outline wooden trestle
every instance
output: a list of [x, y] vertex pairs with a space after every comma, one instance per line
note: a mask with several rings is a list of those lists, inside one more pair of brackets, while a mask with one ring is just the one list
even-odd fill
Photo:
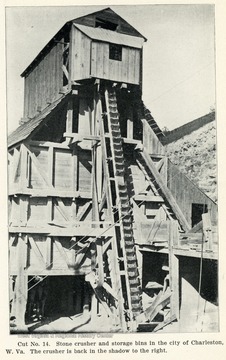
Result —
[[[143, 326], [159, 327], [179, 317], [178, 259], [173, 250], [178, 240], [180, 230], [188, 231], [191, 227], [167, 185], [167, 162], [156, 136], [145, 119], [138, 119], [139, 125], [143, 130], [143, 140], [132, 140], [133, 131], [130, 118], [127, 124], [127, 140], [122, 138], [116, 92], [116, 88], [110, 83], [96, 83], [88, 108], [90, 132], [83, 135], [73, 129], [76, 92], [70, 95], [67, 108], [65, 142], [61, 143], [28, 139], [10, 150], [10, 176], [13, 181], [9, 189], [11, 214], [9, 230], [10, 234], [11, 316], [16, 318], [17, 332], [24, 328], [28, 297], [34, 275], [40, 275], [44, 278], [63, 275], [84, 277], [84, 289], [78, 288], [76, 309], [90, 312], [94, 316], [97, 302], [110, 320], [112, 331], [135, 331]], [[144, 309], [142, 302], [142, 264], [137, 257], [139, 254], [137, 244], [146, 251], [145, 244], [160, 250], [165, 249], [169, 254], [166, 274], [163, 286], [151, 306]], [[151, 323], [158, 313], [170, 305], [165, 323]], [[133, 171], [139, 171], [139, 178], [133, 173], [135, 190], [131, 190], [127, 167], [131, 165]], [[151, 146], [160, 149], [152, 161], [150, 154], [153, 150]], [[130, 153], [125, 153], [125, 144], [128, 144]], [[133, 164], [127, 165], [131, 158]]]

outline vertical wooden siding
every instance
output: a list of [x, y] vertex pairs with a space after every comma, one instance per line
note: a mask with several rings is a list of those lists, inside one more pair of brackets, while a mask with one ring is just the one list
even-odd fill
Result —
[[[10, 220], [13, 224], [20, 224], [29, 222], [29, 224], [40, 223], [44, 223], [52, 220], [61, 222], [70, 221], [73, 215], [76, 218], [77, 210], [74, 215], [74, 207], [72, 203], [73, 196], [78, 196], [77, 190], [81, 197], [86, 196], [91, 197], [91, 171], [92, 167], [91, 150], [86, 150], [74, 151], [68, 148], [52, 148], [47, 146], [29, 145], [29, 156], [21, 153], [17, 150], [10, 154], [10, 165], [11, 181], [10, 192], [28, 192], [30, 195], [22, 195], [10, 198], [10, 205], [11, 209]], [[81, 208], [85, 205], [87, 200], [86, 199], [84, 204], [80, 204]]]
[[192, 220], [192, 203], [198, 204], [202, 204], [207, 205], [209, 211], [211, 215], [211, 219], [215, 224], [217, 220], [217, 205], [209, 198], [196, 186], [182, 173], [178, 169], [177, 167], [168, 160], [168, 187], [171, 191], [177, 203], [183, 212], [183, 213], [190, 225]]
[[54, 178], [54, 186], [59, 189], [72, 190], [73, 183], [72, 172], [73, 169], [72, 164], [72, 155], [70, 150], [55, 150], [55, 162], [54, 171], [55, 169]]
[[139, 84], [140, 78], [140, 50], [138, 49], [126, 47], [122, 46], [122, 60], [120, 61], [109, 59], [109, 44], [107, 43], [97, 42], [93, 41], [92, 44], [91, 67], [91, 76], [99, 78], [128, 83], [135, 84]]
[[91, 40], [81, 32], [77, 29], [74, 27], [72, 27], [71, 37], [70, 52], [71, 52], [70, 59], [70, 79], [75, 81], [77, 80], [88, 79], [90, 76], [90, 62], [91, 44]]
[[57, 99], [60, 95], [59, 93], [63, 85], [63, 74], [62, 70], [63, 58], [62, 59], [63, 51], [63, 43], [57, 43], [49, 52], [25, 78], [24, 110], [24, 117], [25, 119], [34, 117], [37, 113], [39, 111], [43, 109], [50, 103]]
[[158, 138], [150, 126], [145, 119], [142, 120], [143, 124], [143, 144], [148, 153], [152, 155], [165, 155], [165, 147], [163, 146]]
[[70, 78], [72, 81], [76, 81], [89, 78], [91, 76], [103, 79], [134, 84], [139, 84], [140, 78], [140, 69], [141, 63], [140, 54], [141, 50], [133, 48], [125, 47], [122, 48], [122, 61], [118, 61], [109, 59], [109, 45], [108, 43], [92, 41], [80, 31], [74, 27], [72, 27], [71, 45], [70, 70]]

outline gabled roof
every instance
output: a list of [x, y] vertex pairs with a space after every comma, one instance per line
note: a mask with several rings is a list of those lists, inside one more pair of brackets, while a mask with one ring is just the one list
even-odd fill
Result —
[[43, 124], [46, 119], [47, 116], [55, 109], [63, 103], [65, 98], [66, 98], [68, 93], [66, 93], [42, 111], [40, 114], [21, 125], [11, 133], [8, 137], [8, 148], [9, 148], [25, 140], [26, 139], [36, 130]]
[[130, 27], [133, 31], [135, 37], [139, 37], [144, 40], [142, 41], [147, 41], [147, 39], [141, 34], [131, 25], [128, 23], [110, 8], [109, 7], [92, 13], [87, 13], [87, 14], [77, 18], [69, 21], [65, 23], [63, 27], [56, 33], [46, 45], [38, 54], [32, 62], [28, 65], [26, 69], [22, 72], [21, 77], [25, 77], [36, 65], [41, 59], [44, 55], [45, 56], [57, 41], [61, 40], [64, 35], [69, 33], [72, 23], [76, 23], [76, 27], [79, 22], [81, 24], [82, 19], [92, 15], [98, 14], [98, 15], [103, 13], [106, 12], [113, 14], [125, 24]]
[[141, 49], [144, 41], [142, 38], [128, 35], [119, 33], [114, 31], [110, 31], [102, 28], [96, 28], [90, 27], [83, 25], [78, 24], [74, 24], [74, 26], [91, 39], [105, 42], [118, 44]]
[[[133, 35], [131, 36], [135, 36], [140, 37], [144, 39], [144, 41], [147, 41], [147, 39], [138, 31], [130, 24], [109, 7], [101, 10], [96, 11], [72, 20], [72, 22], [78, 24], [82, 24], [82, 20], [87, 17], [95, 15], [96, 17], [105, 15], [104, 16], [109, 18], [110, 21], [112, 16], [116, 19], [116, 18], [120, 20], [121, 24], [127, 26], [127, 28], [129, 28], [133, 31]], [[110, 19], [109, 17], [110, 15]]]

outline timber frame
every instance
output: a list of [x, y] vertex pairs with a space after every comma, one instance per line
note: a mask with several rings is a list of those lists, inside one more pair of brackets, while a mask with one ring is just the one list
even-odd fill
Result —
[[[29, 293], [36, 285], [30, 285], [36, 276], [52, 279], [63, 276], [75, 280], [75, 293], [68, 291], [67, 299], [71, 314], [88, 314], [93, 322], [104, 314], [108, 318], [111, 332], [157, 331], [180, 318], [180, 258], [185, 257], [199, 258], [216, 261], [218, 256], [216, 227], [217, 217], [216, 204], [194, 185], [169, 162], [161, 141], [163, 135], [151, 114], [142, 101], [141, 79], [130, 83], [95, 77], [76, 80], [71, 78], [71, 44], [68, 36], [66, 42], [59, 45], [63, 50], [63, 78], [64, 91], [59, 91], [59, 83], [56, 87], [57, 98], [50, 100], [46, 107], [46, 97], [34, 118], [25, 120], [15, 132], [9, 136], [9, 239], [10, 261], [10, 317], [16, 320], [15, 332], [25, 332], [28, 325], [27, 316], [30, 302]], [[157, 258], [161, 276], [155, 278], [155, 271], [149, 274], [144, 267], [144, 260], [148, 253]], [[205, 204], [205, 213], [200, 215], [199, 222], [192, 228], [192, 203]], [[126, 23], [121, 22], [127, 32], [132, 31], [133, 37], [143, 37]], [[117, 16], [108, 9], [102, 15], [118, 21]], [[105, 32], [98, 32], [92, 29], [94, 41]], [[111, 34], [114, 38], [127, 39], [123, 34]], [[144, 303], [144, 292], [150, 299], [147, 307]], [[23, 75], [32, 74], [32, 64]], [[140, 63], [140, 78], [142, 73], [142, 55]], [[79, 20], [77, 28], [84, 31]], [[33, 111], [27, 102], [27, 111]], [[42, 58], [40, 54], [37, 61], [41, 64]], [[119, 78], [123, 76], [120, 71], [116, 74]], [[51, 91], [55, 92], [52, 84]]]

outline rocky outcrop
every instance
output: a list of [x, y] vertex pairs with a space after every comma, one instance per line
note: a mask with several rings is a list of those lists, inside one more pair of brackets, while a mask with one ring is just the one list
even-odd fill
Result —
[[[177, 133], [177, 139], [175, 141], [171, 142], [166, 145], [167, 153], [171, 161], [180, 168], [182, 172], [213, 200], [217, 202], [217, 164], [216, 141], [216, 123], [213, 116], [211, 112], [211, 121], [207, 123], [200, 122], [200, 127], [197, 126], [198, 121], [205, 117], [195, 120], [196, 124], [192, 121], [190, 129], [187, 133], [190, 124], [186, 124], [184, 133], [182, 127], [174, 130], [174, 137]], [[166, 135], [165, 141], [167, 142], [168, 135], [172, 140], [172, 132]], [[194, 131], [190, 131], [193, 126]], [[179, 133], [181, 137], [178, 137]]]

